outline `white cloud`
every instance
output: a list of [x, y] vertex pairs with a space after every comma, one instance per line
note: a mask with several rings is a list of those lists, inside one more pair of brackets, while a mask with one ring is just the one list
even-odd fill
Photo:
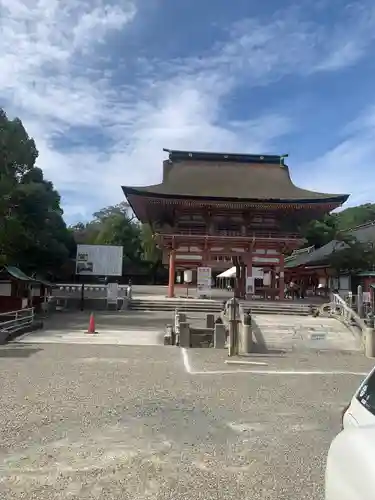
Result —
[[[301, 13], [294, 10], [280, 12], [267, 24], [251, 19], [234, 26], [226, 43], [214, 46], [211, 53], [199, 58], [168, 61], [142, 61], [145, 78], [132, 84], [125, 80], [118, 86], [112, 86], [111, 75], [98, 70], [97, 60], [111, 55], [108, 39], [120, 34], [137, 16], [137, 4], [128, 0], [1, 0], [0, 10], [0, 95], [5, 97], [6, 111], [20, 116], [29, 132], [35, 139], [40, 153], [39, 163], [61, 192], [65, 192], [64, 205], [68, 218], [88, 217], [96, 208], [122, 200], [121, 184], [149, 184], [160, 180], [161, 172], [162, 148], [263, 152], [271, 151], [274, 140], [296, 127], [290, 119], [269, 111], [263, 116], [253, 117], [250, 109], [245, 112], [252, 119], [236, 122], [228, 120], [223, 124], [223, 101], [241, 80], [245, 79], [250, 86], [262, 85], [292, 73], [307, 74], [316, 71], [332, 71], [353, 63], [362, 56], [375, 31], [372, 17], [364, 19], [362, 11], [351, 12], [357, 21], [344, 20], [332, 31], [301, 20]], [[100, 150], [98, 143], [81, 143], [68, 149], [57, 148], [55, 139], [80, 126], [98, 128], [107, 136], [110, 144]], [[348, 154], [344, 148], [335, 152], [337, 156]]]
[[312, 189], [323, 189], [327, 192], [351, 194], [347, 205], [356, 205], [365, 203], [374, 202], [375, 182], [374, 160], [375, 156], [375, 107], [372, 107], [351, 124], [345, 128], [346, 137], [339, 142], [330, 150], [323, 155], [301, 166], [300, 172], [305, 172], [299, 176], [306, 186]]

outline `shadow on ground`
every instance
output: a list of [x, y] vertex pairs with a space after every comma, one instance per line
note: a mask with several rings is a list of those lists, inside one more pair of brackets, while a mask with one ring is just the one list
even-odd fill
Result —
[[[95, 312], [94, 316], [97, 329], [110, 330], [164, 330], [167, 324], [174, 324], [174, 315], [173, 311], [119, 311], [109, 312]], [[45, 329], [48, 330], [85, 331], [88, 327], [90, 315], [90, 311], [76, 311], [72, 312], [59, 312], [54, 314], [45, 320]], [[193, 326], [201, 326], [205, 321], [206, 313], [195, 313], [189, 320]]]
[[19, 344], [15, 347], [14, 344], [11, 346], [6, 346], [0, 347], [0, 358], [28, 358], [33, 355], [41, 351], [43, 349], [37, 348], [33, 348], [27, 345]]

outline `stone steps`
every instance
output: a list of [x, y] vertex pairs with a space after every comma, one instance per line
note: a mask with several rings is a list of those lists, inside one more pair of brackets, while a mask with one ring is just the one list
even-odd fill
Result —
[[[130, 309], [134, 311], [174, 311], [176, 308], [182, 312], [196, 312], [221, 313], [223, 306], [223, 301], [208, 300], [202, 299], [151, 299], [133, 298], [130, 302]], [[250, 308], [253, 314], [283, 314], [301, 316], [307, 316], [312, 313], [310, 304], [268, 302], [261, 302], [256, 301], [252, 302], [242, 302], [243, 307], [247, 309]]]
[[129, 310], [140, 311], [174, 311], [176, 308], [182, 312], [197, 312], [220, 313], [223, 308], [223, 302], [217, 301], [193, 299], [157, 299], [153, 300], [147, 299], [131, 299], [129, 306]]

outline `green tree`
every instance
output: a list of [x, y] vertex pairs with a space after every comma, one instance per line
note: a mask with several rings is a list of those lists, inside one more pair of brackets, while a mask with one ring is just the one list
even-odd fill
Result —
[[157, 246], [154, 238], [151, 226], [147, 224], [142, 224], [137, 221], [131, 211], [129, 206], [125, 201], [117, 205], [106, 207], [93, 214], [93, 220], [87, 223], [78, 223], [70, 228], [77, 244], [107, 244], [123, 246], [124, 252], [124, 272], [137, 270], [150, 275], [150, 281], [155, 282], [157, 275], [163, 270], [162, 259], [162, 252]]
[[354, 207], [350, 207], [336, 214], [337, 222], [337, 226], [338, 230], [347, 230], [374, 220], [375, 220], [375, 204], [365, 204]]
[[328, 258], [328, 262], [331, 268], [338, 274], [345, 272], [356, 273], [362, 271], [374, 270], [375, 266], [375, 253], [374, 244], [371, 242], [361, 242], [351, 235], [343, 232], [337, 234], [337, 238], [334, 242], [334, 249]]
[[142, 256], [145, 262], [149, 269], [150, 276], [154, 284], [156, 282], [157, 274], [163, 269], [162, 258], [162, 253], [161, 249], [157, 245], [153, 233], [151, 226], [148, 224], [142, 224], [141, 227], [140, 236], [142, 252]]
[[141, 261], [140, 226], [128, 216], [117, 213], [113, 214], [105, 217], [102, 221], [100, 229], [94, 243], [97, 244], [106, 244], [123, 246], [124, 258], [124, 266]]
[[302, 234], [307, 241], [307, 246], [314, 246], [317, 248], [321, 247], [328, 243], [334, 239], [337, 232], [337, 218], [332, 215], [327, 215], [321, 220], [314, 220], [308, 223], [302, 230]]
[[93, 214], [93, 220], [85, 224], [81, 222], [70, 228], [77, 244], [81, 244], [118, 245], [123, 247], [124, 251], [124, 269], [129, 266], [139, 265], [142, 259], [142, 251], [140, 235], [141, 233], [141, 227], [132, 214], [127, 203], [122, 201], [122, 203], [104, 208]]
[[74, 248], [74, 241], [63, 220], [63, 212], [60, 206], [60, 196], [54, 188], [52, 183], [44, 179], [42, 170], [35, 166], [38, 154], [34, 141], [28, 136], [26, 131], [19, 119], [9, 120], [4, 111], [0, 109], [0, 245], [1, 263], [18, 265], [27, 272], [34, 271], [53, 274], [69, 257]]

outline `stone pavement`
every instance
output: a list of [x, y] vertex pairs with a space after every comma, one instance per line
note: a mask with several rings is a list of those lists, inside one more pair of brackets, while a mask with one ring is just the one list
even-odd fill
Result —
[[[81, 343], [102, 344], [143, 345], [163, 345], [163, 338], [167, 324], [174, 324], [174, 311], [135, 311], [95, 312], [96, 329], [98, 334], [94, 335], [85, 333], [88, 329], [90, 311], [83, 311], [56, 313], [44, 320], [44, 329], [25, 334], [14, 341], [20, 343], [70, 343], [77, 344]], [[206, 313], [194, 312], [188, 316], [192, 326], [201, 326], [205, 323]]]
[[337, 319], [321, 317], [309, 317], [281, 315], [252, 315], [254, 336], [257, 342], [260, 346], [264, 346], [268, 349], [306, 349], [358, 351], [363, 350], [361, 339], [347, 327]]
[[[16, 340], [17, 342], [34, 343], [82, 343], [105, 344], [142, 345], [156, 345], [163, 344], [163, 336], [167, 324], [174, 324], [174, 311], [139, 311], [99, 312], [95, 313], [97, 335], [89, 335], [85, 333], [88, 328], [90, 312], [58, 312], [45, 320], [45, 329], [23, 335]], [[359, 338], [340, 322], [332, 318], [320, 318], [279, 315], [253, 315], [254, 340], [258, 351], [281, 350], [297, 350], [301, 351], [314, 349], [323, 350], [327, 349], [337, 351], [360, 351], [362, 347]], [[190, 312], [188, 316], [188, 320], [192, 327], [204, 326], [206, 314], [201, 312]]]
[[[266, 364], [271, 374], [263, 373], [265, 365], [255, 365], [249, 374], [245, 365], [237, 372], [227, 363], [225, 352], [211, 349], [188, 350], [188, 362], [193, 370], [187, 371], [183, 350], [172, 347], [147, 346], [48, 344], [28, 344], [17, 342], [0, 347], [1, 388], [0, 401], [0, 499], [5, 500], [88, 500], [99, 499], [122, 500], [199, 500], [228, 499], [321, 500], [325, 459], [330, 441], [339, 430], [341, 409], [350, 399], [363, 376], [352, 373], [366, 373], [374, 363], [357, 354], [309, 353], [303, 356], [293, 353], [250, 357], [245, 360]], [[318, 367], [321, 373], [300, 375], [303, 367], [305, 374]], [[298, 374], [283, 374], [298, 369]], [[323, 374], [328, 369], [337, 373]]]

